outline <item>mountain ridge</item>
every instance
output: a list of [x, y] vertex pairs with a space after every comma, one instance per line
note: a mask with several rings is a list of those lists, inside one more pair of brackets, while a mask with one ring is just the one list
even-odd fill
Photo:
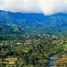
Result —
[[67, 14], [62, 13], [58, 13], [53, 15], [48, 16], [44, 15], [41, 13], [21, 13], [19, 12], [15, 13], [7, 11], [0, 10], [0, 26], [1, 24], [10, 25], [16, 25], [16, 26], [21, 28], [22, 29], [26, 32], [40, 32], [38, 33], [42, 32], [40, 33], [44, 32], [42, 33], [46, 32], [51, 33], [49, 32], [54, 32], [55, 33], [60, 31], [61, 32], [66, 31], [67, 29]]

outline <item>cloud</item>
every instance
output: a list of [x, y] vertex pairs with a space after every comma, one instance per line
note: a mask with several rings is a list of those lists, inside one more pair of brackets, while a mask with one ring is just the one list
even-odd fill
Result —
[[48, 15], [60, 12], [64, 13], [67, 12], [67, 8], [66, 10], [67, 6], [67, 0], [41, 0], [39, 3], [40, 8], [43, 13], [47, 15]]
[[1, 0], [0, 3], [4, 3], [2, 4], [0, 4], [0, 9], [5, 10], [11, 11], [14, 12], [39, 12], [39, 10], [36, 0]]
[[48, 15], [60, 12], [65, 13], [67, 13], [67, 8], [66, 10], [67, 6], [67, 0], [0, 0], [0, 8], [1, 10], [5, 10], [15, 12], [34, 12], [38, 13], [41, 12], [45, 14], [46, 15]]

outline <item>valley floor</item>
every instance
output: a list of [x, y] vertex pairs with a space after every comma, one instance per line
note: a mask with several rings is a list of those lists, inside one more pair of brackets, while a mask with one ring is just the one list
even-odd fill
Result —
[[[48, 67], [50, 63], [53, 63], [53, 66], [56, 67], [67, 67], [67, 41], [66, 39], [59, 36], [44, 34], [32, 35], [34, 34], [23, 34], [25, 35], [20, 35], [16, 36], [18, 35], [12, 35], [4, 37], [6, 36], [0, 36], [0, 67]], [[54, 55], [56, 55], [57, 58], [52, 60], [53, 61], [50, 61], [50, 57]]]

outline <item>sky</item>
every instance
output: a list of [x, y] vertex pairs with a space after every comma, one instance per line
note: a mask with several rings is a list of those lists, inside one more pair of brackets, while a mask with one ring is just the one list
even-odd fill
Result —
[[44, 13], [45, 15], [49, 15], [54, 14], [59, 12], [62, 13], [67, 13], [67, 0], [0, 0], [0, 10], [3, 10], [15, 12], [28, 12], [26, 13], [30, 12], [28, 13], [32, 12], [39, 13]]

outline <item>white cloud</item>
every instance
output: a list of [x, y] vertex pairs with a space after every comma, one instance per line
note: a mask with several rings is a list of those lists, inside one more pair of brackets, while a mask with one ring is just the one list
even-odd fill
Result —
[[54, 14], [54, 13], [63, 12], [61, 13], [67, 12], [67, 8], [66, 10], [67, 6], [67, 0], [0, 0], [0, 9], [2, 10], [6, 10], [14, 12], [42, 12], [47, 15]]
[[42, 12], [47, 15], [50, 14], [48, 15], [55, 13], [62, 12], [63, 13], [67, 11], [66, 7], [67, 9], [67, 0], [41, 0], [39, 3], [39, 5], [41, 9]]
[[[5, 10], [11, 11], [14, 12], [19, 12], [17, 11], [24, 12], [39, 12], [39, 10], [36, 0], [1, 0], [0, 3], [1, 1], [0, 5], [0, 9]], [[2, 3], [4, 4], [1, 4]]]

